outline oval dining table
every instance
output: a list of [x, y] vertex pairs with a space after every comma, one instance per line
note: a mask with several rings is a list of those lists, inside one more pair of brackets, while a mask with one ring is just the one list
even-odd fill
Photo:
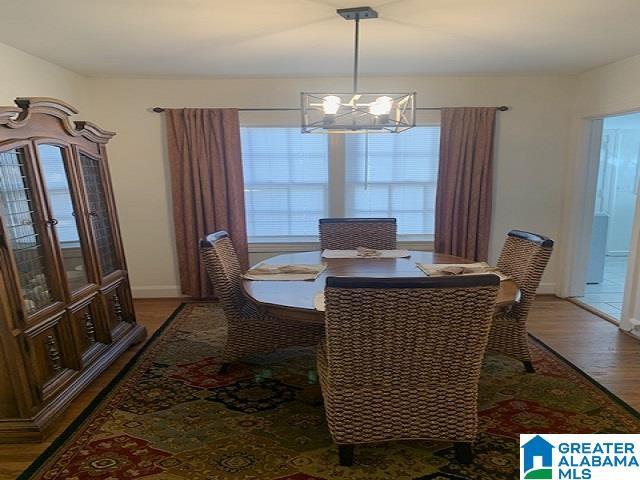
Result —
[[[464, 258], [424, 251], [410, 251], [410, 258], [323, 258], [320, 251], [313, 251], [278, 255], [259, 263], [285, 265], [308, 264], [327, 264], [326, 269], [314, 280], [270, 281], [243, 280], [243, 289], [246, 295], [259, 307], [278, 317], [311, 322], [324, 322], [324, 312], [316, 309], [314, 305], [315, 294], [324, 291], [327, 276], [396, 278], [401, 277], [425, 277], [424, 273], [417, 267], [415, 263], [436, 264], [463, 264], [472, 262]], [[504, 310], [519, 301], [520, 292], [514, 280], [505, 280], [501, 282], [495, 309]]]

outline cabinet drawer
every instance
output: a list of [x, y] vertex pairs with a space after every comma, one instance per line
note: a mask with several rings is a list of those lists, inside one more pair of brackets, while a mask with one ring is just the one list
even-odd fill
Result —
[[108, 327], [105, 324], [103, 311], [99, 295], [95, 295], [69, 308], [69, 315], [71, 328], [76, 349], [80, 358], [81, 367], [84, 367], [111, 342], [111, 338]]
[[112, 339], [119, 337], [123, 333], [130, 328], [131, 324], [135, 322], [133, 311], [132, 302], [128, 283], [124, 278], [114, 284], [102, 290], [101, 294], [103, 299], [104, 309], [106, 313], [106, 323], [111, 333]]
[[30, 375], [36, 388], [37, 395], [41, 401], [45, 401], [54, 395], [69, 382], [75, 373], [74, 368], [77, 364], [74, 347], [71, 341], [70, 329], [65, 314], [62, 314], [42, 322], [38, 325], [24, 332], [25, 344]]

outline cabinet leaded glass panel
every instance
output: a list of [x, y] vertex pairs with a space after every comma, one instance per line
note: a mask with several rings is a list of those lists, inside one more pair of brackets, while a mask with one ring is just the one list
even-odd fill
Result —
[[56, 220], [56, 231], [64, 268], [70, 290], [75, 291], [88, 284], [88, 282], [84, 258], [77, 220], [76, 211], [70, 188], [70, 184], [64, 161], [63, 150], [57, 146], [40, 144], [38, 150], [42, 177], [46, 188], [52, 217]]
[[38, 224], [36, 215], [32, 189], [25, 168], [25, 155], [23, 149], [14, 149], [0, 153], [0, 208], [4, 221], [9, 244], [12, 250], [22, 291], [23, 299], [27, 313], [31, 314], [50, 304], [54, 301], [45, 255], [45, 250], [42, 244], [43, 238], [42, 225]]
[[101, 172], [99, 162], [84, 154], [80, 154], [81, 166], [90, 210], [89, 214], [93, 225], [93, 231], [98, 252], [98, 256], [103, 276], [107, 275], [117, 270], [118, 266], [113, 233], [108, 212], [106, 196]]

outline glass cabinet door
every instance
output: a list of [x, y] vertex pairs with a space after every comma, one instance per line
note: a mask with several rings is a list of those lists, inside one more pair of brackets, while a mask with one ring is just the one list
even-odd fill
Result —
[[0, 152], [0, 209], [7, 237], [7, 242], [13, 254], [26, 312], [30, 315], [58, 300], [51, 286], [55, 284], [55, 269], [47, 251], [43, 245], [47, 233], [35, 212], [36, 208], [33, 190], [25, 165], [26, 157], [24, 149], [20, 148]]
[[66, 168], [63, 149], [55, 145], [41, 144], [37, 146], [42, 180], [46, 190], [49, 204], [50, 214], [55, 227], [64, 270], [69, 288], [71, 292], [77, 291], [88, 284], [88, 278], [87, 271], [78, 222], [77, 208], [71, 190], [69, 178], [69, 173]]
[[107, 276], [120, 268], [116, 250], [114, 236], [107, 204], [107, 199], [104, 180], [100, 166], [99, 161], [81, 153], [80, 158], [81, 168], [88, 200], [89, 212], [101, 270], [103, 276]]

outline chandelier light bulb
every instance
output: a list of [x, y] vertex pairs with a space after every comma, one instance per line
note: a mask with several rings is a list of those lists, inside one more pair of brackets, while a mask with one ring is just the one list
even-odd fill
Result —
[[326, 115], [335, 115], [338, 111], [341, 105], [341, 101], [340, 97], [333, 95], [330, 95], [323, 97], [323, 110]]
[[377, 98], [370, 106], [369, 109], [370, 113], [377, 116], [384, 115], [389, 115], [391, 111], [393, 103], [393, 99], [388, 96], [382, 96]]

